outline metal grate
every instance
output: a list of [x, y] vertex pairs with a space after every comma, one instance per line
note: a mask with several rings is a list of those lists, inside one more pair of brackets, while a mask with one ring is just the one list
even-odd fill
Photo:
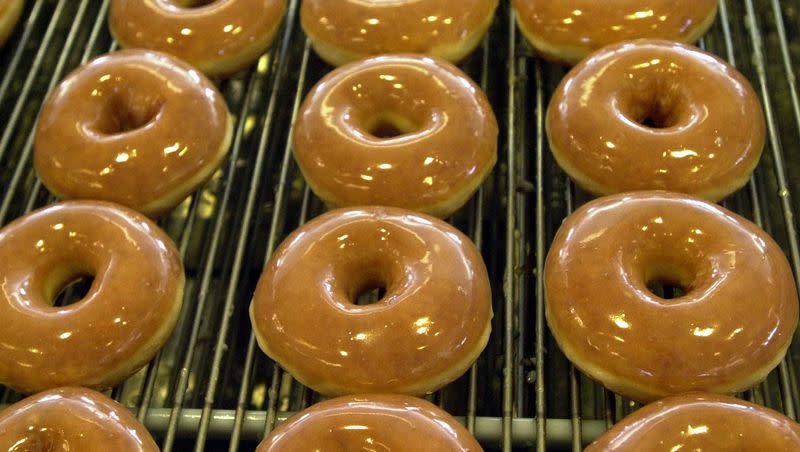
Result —
[[[167, 345], [150, 364], [110, 394], [133, 410], [160, 441], [164, 450], [252, 450], [262, 436], [290, 414], [319, 400], [319, 396], [304, 388], [259, 352], [250, 329], [247, 308], [262, 266], [277, 244], [296, 227], [324, 210], [322, 204], [308, 191], [290, 154], [291, 123], [307, 90], [330, 69], [314, 55], [297, 24], [298, 0], [291, 0], [286, 23], [272, 50], [253, 69], [219, 85], [238, 121], [230, 158], [204, 188], [159, 222], [177, 243], [186, 263], [187, 281], [185, 301], [175, 333]], [[551, 92], [566, 71], [535, 59], [515, 28], [512, 13], [505, 1], [483, 47], [461, 65], [487, 91], [504, 131], [498, 168], [478, 193], [451, 221], [471, 236], [482, 250], [493, 282], [495, 315], [492, 338], [481, 358], [464, 377], [429, 398], [463, 420], [487, 449], [579, 449], [638, 406], [604, 390], [572, 367], [554, 343], [543, 320], [542, 266], [549, 243], [564, 216], [590, 197], [575, 188], [553, 162], [543, 132], [543, 116]], [[768, 122], [768, 148], [749, 186], [725, 201], [725, 205], [756, 221], [779, 241], [797, 271], [800, 264], [795, 216], [800, 160], [800, 110], [793, 61], [800, 61], [800, 2], [772, 0], [720, 0], [720, 17], [701, 45], [738, 65], [761, 95]], [[116, 48], [104, 23], [109, 1], [39, 0], [27, 2], [25, 18], [0, 54], [0, 226], [33, 209], [54, 201], [35, 177], [31, 163], [34, 121], [44, 98], [72, 68], [94, 56]], [[764, 382], [741, 396], [796, 417], [800, 344], [794, 345], [783, 364]], [[0, 404], [18, 401], [19, 395], [3, 389]]]

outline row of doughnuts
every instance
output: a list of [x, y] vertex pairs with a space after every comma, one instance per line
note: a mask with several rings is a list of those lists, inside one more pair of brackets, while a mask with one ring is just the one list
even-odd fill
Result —
[[[475, 359], [488, 340], [491, 309], [488, 279], [480, 255], [467, 238], [440, 220], [411, 212], [386, 207], [338, 210], [316, 219], [290, 236], [273, 256], [260, 281], [251, 308], [254, 329], [263, 349], [304, 383], [327, 395], [369, 392], [396, 392], [418, 394], [430, 392], [459, 376]], [[445, 218], [460, 207], [472, 194], [491, 170], [496, 159], [497, 125], [488, 103], [478, 87], [455, 67], [437, 58], [401, 55], [397, 56], [379, 56], [347, 65], [333, 72], [314, 88], [304, 104], [293, 139], [295, 157], [309, 184], [316, 193], [332, 207], [377, 204], [403, 207]], [[115, 192], [129, 181], [129, 196], [141, 195], [145, 199], [149, 193], [135, 193], [143, 184], [139, 178], [166, 168], [163, 172], [178, 177], [153, 178], [153, 185], [169, 179], [173, 186], [148, 199], [118, 200], [149, 214], [158, 214], [167, 211], [208, 178], [224, 156], [230, 139], [230, 117], [218, 93], [195, 69], [177, 60], [155, 52], [126, 51], [93, 62], [83, 68], [90, 74], [85, 80], [97, 79], [103, 86], [86, 83], [80, 91], [96, 98], [80, 105], [78, 118], [93, 118], [80, 128], [78, 139], [102, 144], [123, 136], [127, 139], [96, 151], [114, 158], [89, 171], [104, 176], [123, 173], [127, 162], [147, 161], [141, 172], [81, 185], [84, 190], [105, 183], [98, 195], [71, 194], [57, 185], [58, 178], [70, 179], [65, 169], [72, 163], [64, 153], [55, 150], [71, 132], [67, 126], [76, 118], [70, 115], [62, 126], [57, 120], [68, 113], [59, 101], [69, 97], [69, 88], [81, 85], [79, 77], [64, 84], [48, 102], [40, 120], [41, 142], [37, 132], [37, 170], [49, 189], [64, 198], [92, 198]], [[619, 92], [620, 100], [643, 87], [651, 87], [651, 98], [629, 98], [611, 118], [643, 130], [641, 141], [659, 134], [641, 126], [648, 119], [660, 128], [674, 127], [685, 133], [686, 129], [702, 130], [698, 123], [708, 127], [742, 119], [720, 117], [727, 111], [726, 105], [704, 111], [705, 117], [699, 118], [693, 107], [709, 105], [715, 96], [701, 96], [702, 92], [690, 93], [668, 91], [676, 85], [666, 84], [666, 92], [652, 90], [662, 89], [663, 75], [653, 60], [668, 61], [681, 69], [688, 68], [683, 72], [673, 66], [666, 71], [687, 78], [698, 74], [704, 79], [716, 76], [723, 80], [733, 80], [734, 86], [720, 84], [720, 93], [742, 93], [743, 102], [751, 102], [743, 118], [756, 118], [751, 128], [742, 130], [742, 135], [751, 138], [750, 143], [729, 131], [713, 136], [713, 145], [719, 148], [732, 142], [740, 145], [743, 157], [719, 155], [731, 159], [691, 166], [703, 177], [704, 188], [684, 188], [673, 185], [685, 179], [679, 171], [667, 166], [655, 168], [677, 176], [659, 179], [643, 173], [643, 188], [664, 188], [696, 194], [712, 199], [718, 199], [738, 188], [747, 178], [757, 162], [763, 145], [763, 121], [757, 101], [752, 102], [752, 91], [742, 77], [719, 61], [709, 62], [710, 56], [690, 47], [657, 41], [621, 44], [617, 47], [604, 49], [611, 57], [600, 54], [587, 60], [585, 65], [575, 69], [577, 81], [573, 81], [572, 74], [562, 83], [564, 100], [551, 106], [550, 112], [568, 113], [574, 111], [567, 88], [586, 85], [579, 80], [581, 69], [587, 78], [601, 71], [609, 74], [611, 86], [617, 88], [612, 77], [617, 72], [631, 75], [635, 82]], [[788, 265], [777, 247], [767, 235], [751, 228], [745, 220], [698, 200], [649, 192], [640, 203], [637, 197], [607, 198], [586, 207], [587, 216], [598, 217], [597, 212], [616, 213], [611, 206], [622, 204], [656, 205], [650, 209], [635, 207], [644, 216], [665, 219], [658, 213], [693, 208], [703, 225], [724, 219], [722, 228], [736, 227], [739, 237], [729, 242], [737, 245], [747, 238], [765, 244], [758, 250], [768, 256], [764, 271], [753, 273], [754, 285], [776, 276], [774, 285], [778, 302], [773, 316], [765, 320], [763, 327], [777, 326], [780, 333], [764, 348], [750, 352], [758, 371], [737, 370], [750, 378], [740, 385], [718, 386], [704, 382], [698, 388], [727, 392], [733, 387], [745, 387], [761, 378], [782, 357], [796, 322], [796, 294]], [[323, 59], [336, 64], [382, 51], [341, 49], [334, 38], [348, 35], [340, 30], [358, 29], [360, 34], [384, 36], [397, 30], [397, 23], [409, 25], [401, 30], [415, 29], [411, 21], [422, 11], [427, 13], [424, 31], [435, 36], [447, 36], [446, 31], [457, 29], [441, 25], [469, 26], [470, 33], [459, 33], [461, 48], [448, 48], [442, 42], [426, 48], [412, 38], [407, 40], [414, 46], [410, 51], [432, 53], [457, 61], [476, 45], [490, 23], [496, 2], [478, 2], [470, 11], [483, 11], [477, 16], [465, 17], [464, 23], [432, 9], [428, 2], [419, 2], [421, 10], [406, 7], [403, 11], [413, 11], [408, 22], [398, 21], [397, 10], [380, 17], [373, 8], [365, 20], [356, 9], [345, 15], [333, 14], [324, 9], [329, 2], [303, 2], [300, 19]], [[447, 416], [430, 408], [417, 408], [425, 403], [416, 399], [384, 401], [378, 396], [374, 399], [343, 400], [313, 408], [310, 413], [325, 413], [307, 417], [323, 424], [294, 421], [276, 431], [264, 444], [281, 443], [273, 447], [291, 448], [310, 438], [298, 433], [316, 430], [331, 432], [331, 427], [324, 423], [338, 417], [344, 422], [353, 422], [353, 415], [340, 409], [364, 403], [387, 411], [404, 404], [426, 412], [426, 419]], [[592, 189], [591, 176], [571, 169], [567, 154], [580, 155], [593, 153], [591, 141], [576, 151], [575, 142], [557, 146], [555, 126], [574, 132], [575, 126], [569, 127], [570, 117], [552, 119], [548, 112], [548, 130], [552, 148], [557, 159], [581, 186], [599, 194], [631, 190], [630, 186], [615, 187], [598, 183], [599, 189]], [[186, 117], [174, 113], [184, 102], [187, 109], [201, 107], [207, 114], [198, 118], [196, 127], [188, 127], [189, 133], [162, 147], [144, 150], [129, 143], [140, 143], [142, 138], [135, 135], [149, 133], [159, 147], [164, 143], [163, 137], [171, 133], [177, 120]], [[663, 247], [650, 237], [633, 245], [649, 244], [656, 250], [649, 256], [634, 256], [645, 261], [641, 285], [652, 279], [666, 279], [681, 282], [687, 279], [671, 262], [659, 262], [657, 254]], [[144, 73], [138, 75], [133, 68], [141, 66], [171, 80], [201, 79], [205, 84], [193, 98], [173, 98]], [[112, 3], [111, 17], [128, 24], [112, 24], [112, 30], [120, 41], [126, 27], [129, 31], [142, 29], [132, 20], [147, 16], [136, 11], [114, 16], [115, 7], [130, 7], [135, 2]], [[45, 294], [54, 294], [77, 270], [56, 270], [46, 267], [40, 275]], [[202, 55], [190, 61], [208, 74], [223, 75], [239, 68], [246, 57], [231, 56], [225, 51], [226, 57], [219, 65], [222, 69], [215, 74]], [[548, 320], [563, 349], [568, 350], [566, 335], [558, 335], [552, 317], [569, 309], [558, 305], [559, 288], [552, 289], [548, 280]], [[198, 9], [197, 22], [181, 28], [162, 27], [182, 36], [202, 35], [204, 28], [214, 29], [202, 20], [215, 9], [210, 6]], [[619, 174], [633, 159], [609, 165], [610, 155], [604, 150], [597, 163], [589, 162], [585, 168], [612, 167], [613, 181], [636, 179]], [[375, 286], [386, 286], [387, 294], [378, 304], [363, 307], [353, 304], [358, 294]], [[200, 169], [194, 167], [177, 170], [167, 165], [169, 157], [177, 153], [177, 157], [192, 156], [183, 160], [195, 165], [211, 162]], [[619, 58], [632, 66], [648, 63], [650, 71], [626, 71], [604, 66]], [[199, 49], [195, 41], [168, 40], [174, 35], [166, 35], [161, 41], [177, 44], [169, 49]], [[690, 331], [698, 337], [712, 337], [717, 327], [695, 325]], [[588, 238], [597, 231], [597, 222], [586, 225], [577, 214], [572, 232], [584, 225]], [[618, 327], [627, 324], [630, 330], [635, 323], [633, 319], [618, 313], [610, 320]], [[698, 157], [698, 147], [680, 149], [682, 157], [669, 155], [672, 163], [686, 157]], [[479, 448], [465, 431], [456, 429], [454, 436], [466, 438], [459, 448]], [[602, 378], [604, 370], [587, 373], [626, 394], [626, 389]], [[622, 140], [616, 137], [600, 143], [607, 149], [623, 148]], [[574, 275], [574, 266], [564, 262], [565, 268], [550, 271], [546, 274]], [[441, 303], [441, 299], [462, 300], [463, 310], [453, 311], [451, 306]], [[393, 351], [394, 366], [370, 360], [385, 358], [388, 349]], [[198, 137], [191, 133], [211, 124], [214, 134]], [[590, 99], [589, 109], [612, 102], [606, 98]], [[589, 4], [572, 10], [573, 17], [589, 12]], [[712, 177], [709, 168], [718, 169], [727, 185]], [[623, 147], [630, 154], [643, 144], [635, 141]], [[576, 287], [568, 282], [564, 291], [567, 302], [575, 301], [568, 291]], [[630, 229], [621, 229], [612, 243], [618, 243], [620, 237], [629, 237]], [[757, 336], [764, 329], [748, 327], [747, 338]], [[631, 134], [620, 132], [619, 126], [610, 124], [610, 133], [618, 132], [623, 139]], [[468, 130], [470, 134], [460, 142], [456, 127]], [[598, 123], [596, 119], [577, 118], [575, 124]], [[274, 35], [277, 25], [261, 29], [261, 33]], [[250, 29], [249, 25], [235, 34], [236, 26], [225, 32], [232, 35], [241, 34]], [[309, 306], [297, 307], [296, 299], [310, 300]], [[242, 50], [244, 55], [258, 55], [264, 50]], [[678, 228], [684, 228], [693, 221], [678, 219]], [[329, 20], [342, 17], [351, 22], [332, 24]], [[575, 238], [553, 248], [563, 251]], [[109, 59], [125, 68], [118, 72], [109, 63]], [[318, 35], [311, 31], [312, 24], [322, 25]], [[719, 252], [710, 253], [715, 263], [720, 263]], [[752, 256], [753, 250], [737, 251], [742, 256]], [[153, 161], [143, 157], [153, 153], [161, 160]], [[650, 227], [643, 223], [632, 221], [631, 227]], [[660, 232], [661, 236], [681, 235], [666, 230]], [[362, 20], [375, 28], [358, 28]], [[741, 289], [730, 284], [729, 291], [741, 293]], [[575, 105], [580, 105], [592, 96], [583, 96]], [[578, 264], [586, 263], [587, 257], [578, 257]], [[709, 141], [709, 136], [700, 136], [699, 142]], [[619, 348], [607, 347], [610, 352], [619, 353]], [[207, 104], [200, 94], [215, 101]], [[188, 82], [185, 90], [192, 91], [193, 83]], [[319, 324], [308, 324], [309, 318], [318, 320]], [[636, 398], [647, 401], [651, 395], [644, 395]], [[701, 157], [713, 160], [709, 151]], [[634, 390], [627, 390], [628, 395], [640, 395]], [[370, 437], [360, 436], [355, 441], [365, 441]], [[686, 36], [700, 36], [694, 30]], [[354, 321], [372, 317], [361, 324]], [[436, 361], [425, 356], [436, 354]], [[701, 28], [710, 24], [707, 17]], [[731, 251], [717, 243], [722, 251]], [[732, 324], [729, 329], [734, 331], [739, 328]], [[575, 354], [569, 357], [581, 363]], [[145, 91], [134, 88], [150, 86]], [[583, 321], [593, 316], [577, 317]], [[375, 42], [363, 39], [352, 42]], [[685, 141], [687, 134], [676, 138]], [[122, 44], [130, 47], [144, 44]], [[60, 206], [68, 210], [74, 205]], [[681, 285], [694, 288], [689, 282]], [[515, 6], [521, 11], [520, 1]], [[676, 207], [666, 208], [671, 202]], [[581, 168], [579, 162], [572, 165]]]
[[[152, 358], [174, 327], [183, 296], [183, 271], [176, 248], [157, 226], [132, 208], [153, 217], [167, 212], [207, 180], [226, 155], [231, 139], [232, 120], [221, 94], [203, 74], [222, 76], [240, 67], [248, 55], [260, 54], [264, 48], [244, 49], [230, 40], [211, 58], [204, 40], [170, 39], [175, 26], [182, 37], [200, 35], [242, 13], [248, 2], [231, 2], [187, 11], [161, 4], [114, 1], [109, 16], [112, 32], [124, 47], [145, 46], [151, 50], [125, 50], [96, 58], [70, 74], [44, 102], [36, 132], [34, 165], [45, 186], [60, 198], [87, 200], [63, 202], [19, 218], [0, 231], [0, 252], [24, 258], [10, 260], [2, 271], [13, 282], [1, 305], [13, 327], [2, 332], [3, 343], [13, 347], [0, 363], [0, 381], [24, 394], [44, 391], [9, 408], [0, 418], [4, 433], [0, 437], [11, 448], [63, 447], [87, 449], [100, 444], [125, 450], [158, 450], [146, 431], [118, 405], [92, 390], [69, 388], [76, 384], [101, 389], [116, 385]], [[356, 217], [339, 227], [353, 234], [347, 245], [367, 248], [377, 230], [384, 231], [388, 249], [406, 257], [404, 263], [386, 259], [376, 263], [375, 273], [360, 279], [349, 272], [367, 263], [356, 258], [342, 262], [343, 304], [365, 284], [390, 283], [397, 294], [382, 318], [413, 323], [420, 347], [396, 354], [405, 357], [386, 377], [404, 392], [425, 393], [452, 380], [467, 369], [488, 340], [491, 311], [488, 278], [480, 256], [465, 236], [439, 220], [399, 210], [366, 209], [360, 223]], [[453, 119], [485, 122], [486, 143], [474, 148], [480, 171], [473, 177], [457, 168], [451, 177], [447, 172], [455, 165], [452, 153], [417, 155], [412, 160], [430, 158], [433, 196], [423, 200], [445, 214], [461, 206], [449, 202], [457, 191], [457, 202], [464, 203], [495, 162], [497, 126], [484, 95], [457, 68], [438, 60], [411, 57], [374, 61], [376, 72], [398, 71], [394, 85], [407, 82], [409, 94], [422, 86], [413, 71], [429, 71], [454, 91], [422, 111], [419, 98], [402, 99], [400, 114], [418, 109], [420, 123], [429, 120], [428, 141], [455, 135]], [[420, 399], [376, 395], [359, 401], [379, 413], [407, 409], [416, 436], [430, 444], [479, 450], [473, 438], [447, 414]], [[63, 286], [82, 275], [95, 277], [89, 293], [76, 304], [57, 308], [50, 307]], [[354, 338], [370, 345], [371, 353], [402, 343], [404, 336], [370, 328], [368, 322]], [[412, 252], [431, 261], [417, 269], [419, 282], [440, 274], [420, 296], [403, 275], [414, 262]], [[225, 31], [251, 42], [254, 35], [275, 34], [276, 21], [269, 28], [263, 20]], [[440, 308], [438, 313], [424, 300], [463, 298], [463, 316]], [[452, 356], [420, 367], [418, 357], [433, 353]], [[79, 413], [88, 422], [61, 422], [64, 412]], [[392, 101], [373, 87], [377, 110]], [[377, 379], [367, 365], [362, 385], [369, 389]], [[140, 32], [156, 23], [165, 35]], [[119, 293], [137, 293], [134, 299], [119, 300]], [[446, 327], [453, 321], [463, 323], [461, 330]], [[380, 253], [366, 252], [364, 259], [380, 258]], [[353, 410], [355, 400], [346, 400], [343, 405]], [[426, 95], [436, 95], [429, 81]], [[368, 354], [352, 358], [368, 362]], [[94, 445], [96, 436], [109, 439]], [[175, 46], [159, 49], [161, 41]], [[344, 374], [341, 385], [352, 384]]]

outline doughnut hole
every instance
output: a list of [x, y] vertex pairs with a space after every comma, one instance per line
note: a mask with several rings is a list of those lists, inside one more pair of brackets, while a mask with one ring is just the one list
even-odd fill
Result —
[[675, 299], [684, 296], [692, 290], [692, 285], [696, 277], [693, 271], [679, 264], [671, 263], [656, 263], [647, 267], [645, 271], [645, 283], [648, 290], [654, 295], [663, 299]]
[[405, 271], [401, 263], [375, 251], [367, 251], [368, 246], [364, 244], [362, 252], [355, 251], [352, 255], [344, 255], [332, 268], [330, 284], [334, 300], [337, 304], [346, 309], [355, 308], [367, 308], [378, 307], [391, 299], [393, 295], [401, 291], [405, 278]]
[[641, 85], [624, 91], [618, 103], [621, 113], [631, 121], [647, 129], [670, 129], [687, 125], [691, 122], [694, 115], [688, 98], [683, 88], [676, 84], [663, 83], [660, 78], [652, 80], [644, 80]]
[[56, 266], [45, 275], [43, 279], [41, 293], [43, 302], [47, 305], [57, 307], [63, 307], [78, 303], [86, 298], [92, 290], [94, 286], [96, 273], [89, 266], [79, 263], [64, 263]]
[[175, 6], [188, 9], [199, 8], [214, 4], [221, 0], [162, 0]]
[[430, 88], [410, 80], [400, 71], [389, 75], [383, 70], [376, 69], [367, 74], [359, 74], [358, 80], [354, 80], [350, 86], [340, 88], [342, 98], [336, 100], [344, 106], [337, 111], [343, 121], [353, 132], [369, 142], [390, 141], [412, 135], [416, 135], [430, 130], [442, 119], [438, 108], [430, 98]]
[[372, 136], [379, 139], [388, 139], [414, 133], [421, 128], [414, 120], [403, 115], [392, 112], [381, 112], [368, 119], [364, 129]]
[[91, 128], [103, 135], [115, 135], [122, 134], [143, 128], [155, 120], [163, 108], [163, 99], [149, 95], [136, 95], [129, 92], [120, 92], [121, 90], [110, 94], [101, 108], [101, 112]]

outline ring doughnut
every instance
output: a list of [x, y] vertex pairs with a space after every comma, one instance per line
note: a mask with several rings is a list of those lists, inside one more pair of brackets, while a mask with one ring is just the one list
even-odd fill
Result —
[[10, 36], [14, 29], [20, 17], [23, 10], [24, 4], [23, 0], [0, 0], [0, 47], [4, 44]]
[[692, 393], [665, 398], [641, 408], [618, 423], [587, 448], [586, 452], [616, 451], [623, 452], [666, 450], [789, 451], [800, 450], [800, 425], [778, 412], [728, 396], [702, 393]]
[[[0, 356], [0, 383], [23, 393], [32, 393], [60, 386], [85, 386], [102, 389], [115, 386], [148, 362], [165, 343], [175, 324], [181, 306], [184, 281], [183, 267], [178, 252], [169, 237], [147, 218], [129, 209], [103, 202], [71, 201], [46, 207], [14, 221], [0, 230], [0, 273], [3, 277], [3, 289], [0, 293], [0, 317], [5, 322], [0, 334], [3, 352]], [[56, 297], [71, 281], [90, 276], [95, 277], [90, 290], [78, 303], [60, 307], [53, 306]]]
[[171, 54], [189, 63], [211, 77], [222, 77], [230, 75], [251, 65], [270, 47], [277, 33], [286, 9], [286, 0], [111, 0], [109, 14], [109, 27], [113, 36], [123, 48], [144, 48]]
[[411, 445], [424, 445], [424, 450], [437, 451], [482, 451], [481, 447], [468, 431], [445, 411], [422, 399], [400, 395], [357, 395], [341, 397], [319, 403], [297, 414], [276, 428], [258, 447], [255, 452], [305, 451], [320, 450], [408, 450]]
[[393, 0], [389, 2], [380, 0], [303, 0], [300, 13], [301, 25], [318, 55], [328, 63], [335, 66], [381, 54], [416, 53], [434, 56], [454, 62], [462, 60], [476, 48], [492, 23], [499, 0]]
[[517, 23], [521, 32], [538, 53], [548, 60], [570, 65], [576, 64], [592, 52], [607, 45], [629, 40], [642, 38], [661, 39], [691, 44], [699, 40], [713, 24], [717, 11], [717, 0], [650, 0], [646, 2], [639, 0], [608, 0], [600, 2], [595, 0], [513, 0]]
[[[605, 197], [589, 202], [567, 218], [557, 233], [545, 264], [546, 315], [552, 334], [568, 358], [585, 373], [617, 393], [645, 402], [673, 394], [695, 391], [726, 393], [742, 392], [762, 380], [784, 357], [798, 322], [798, 300], [793, 275], [786, 257], [770, 236], [749, 221], [725, 209], [702, 200], [668, 192], [639, 192]], [[656, 294], [658, 284], [677, 287], [684, 295], [666, 299]]]
[[[481, 256], [470, 240], [456, 229], [441, 220], [396, 208], [367, 207], [332, 211], [305, 224], [287, 238], [275, 252], [260, 278], [250, 308], [251, 321], [260, 347], [303, 384], [325, 395], [383, 392], [417, 395], [432, 392], [462, 375], [476, 359], [487, 343], [491, 328], [492, 306], [488, 275]], [[359, 295], [383, 287], [386, 293], [378, 302], [368, 305], [355, 305]]]
[[130, 412], [113, 400], [100, 393], [85, 388], [71, 387], [64, 387], [43, 392], [27, 398], [5, 409], [0, 415], [0, 451], [65, 451], [100, 452], [110, 451], [121, 452], [159, 452], [158, 447], [148, 432]]
[[99, 57], [71, 73], [46, 100], [40, 115], [35, 137], [34, 165], [43, 183], [52, 193], [63, 199], [92, 199], [112, 201], [154, 216], [170, 210], [209, 179], [227, 153], [231, 141], [232, 121], [223, 97], [201, 73], [167, 55], [150, 51], [126, 50]]
[[745, 77], [725, 62], [697, 48], [673, 42], [640, 40], [613, 45], [600, 50], [572, 69], [562, 81], [552, 98], [547, 112], [546, 127], [551, 149], [556, 160], [575, 182], [587, 191], [599, 195], [638, 190], [661, 189], [685, 193], [716, 201], [736, 191], [746, 183], [760, 158], [765, 142], [765, 120], [758, 98]]
[[498, 128], [494, 114], [483, 92], [459, 69], [444, 61], [428, 57], [405, 55], [376, 57], [341, 67], [324, 77], [311, 91], [302, 105], [293, 134], [293, 149], [296, 160], [309, 185], [329, 206], [340, 207], [367, 205], [381, 205], [401, 207], [445, 218], [466, 203], [492, 169], [496, 161]]

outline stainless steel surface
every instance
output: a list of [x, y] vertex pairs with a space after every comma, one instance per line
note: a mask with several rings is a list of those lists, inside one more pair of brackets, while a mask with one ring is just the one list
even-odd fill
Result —
[[[255, 344], [247, 314], [248, 302], [265, 261], [287, 233], [325, 209], [307, 188], [291, 156], [291, 123], [307, 90], [329, 69], [311, 50], [297, 22], [298, 0], [291, 0], [287, 20], [272, 50], [251, 70], [219, 84], [238, 120], [230, 157], [205, 187], [159, 222], [178, 244], [187, 268], [187, 290], [177, 329], [153, 362], [110, 393], [146, 423], [165, 450], [252, 450], [261, 437], [290, 414], [320, 399], [265, 357]], [[488, 449], [578, 450], [638, 405], [607, 392], [576, 370], [556, 347], [543, 319], [542, 263], [550, 241], [563, 217], [589, 198], [573, 186], [551, 159], [543, 129], [543, 116], [551, 93], [566, 70], [536, 59], [515, 28], [509, 6], [503, 5], [484, 45], [461, 66], [486, 89], [503, 129], [498, 166], [477, 196], [450, 220], [473, 238], [483, 252], [493, 283], [495, 317], [489, 346], [469, 373], [430, 398], [463, 420]], [[719, 18], [701, 45], [738, 66], [761, 95], [768, 121], [769, 142], [760, 166], [747, 188], [727, 199], [725, 205], [756, 221], [779, 241], [796, 270], [800, 264], [795, 214], [800, 166], [800, 112], [794, 61], [800, 60], [800, 0], [721, 0]], [[109, 1], [30, 0], [12, 39], [0, 51], [0, 225], [53, 200], [36, 178], [31, 163], [34, 122], [44, 97], [75, 65], [115, 47], [104, 20]], [[798, 409], [798, 366], [800, 344], [796, 343], [783, 363], [764, 382], [742, 396], [795, 417]], [[2, 390], [0, 403], [11, 403], [21, 396]]]

